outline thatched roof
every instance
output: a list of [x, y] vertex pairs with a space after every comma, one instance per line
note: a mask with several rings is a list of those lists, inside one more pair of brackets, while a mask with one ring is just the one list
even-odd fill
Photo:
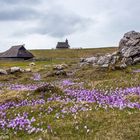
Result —
[[16, 45], [18, 46], [13, 46], [8, 50], [2, 53], [0, 53], [0, 58], [33, 58], [34, 57], [32, 53], [31, 53], [25, 49], [24, 45]]
[[58, 42], [56, 48], [59, 49], [64, 49], [62, 48], [66, 49], [64, 48], [70, 48], [70, 46], [67, 39], [66, 40], [65, 42]]

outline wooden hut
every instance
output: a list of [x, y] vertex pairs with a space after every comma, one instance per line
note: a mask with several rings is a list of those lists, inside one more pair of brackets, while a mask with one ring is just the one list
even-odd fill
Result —
[[0, 53], [0, 59], [4, 59], [17, 60], [26, 60], [30, 59], [34, 57], [33, 54], [26, 50], [25, 46], [23, 45], [16, 45], [18, 46], [13, 46], [8, 50], [2, 53]]

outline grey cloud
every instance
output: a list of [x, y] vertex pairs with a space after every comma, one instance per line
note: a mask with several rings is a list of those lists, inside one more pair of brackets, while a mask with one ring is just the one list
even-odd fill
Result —
[[[38, 25], [35, 27], [31, 27], [31, 25], [28, 29], [28, 25], [23, 26], [26, 28], [27, 26], [27, 30], [21, 31], [21, 29], [19, 29], [17, 30], [21, 33], [14, 33], [14, 35], [18, 34], [25, 35], [25, 33], [28, 34], [34, 34], [32, 33], [39, 34], [48, 35], [54, 37], [61, 37], [86, 29], [91, 21], [90, 19], [86, 18], [83, 17], [73, 13], [65, 9], [61, 6], [56, 4], [57, 5], [50, 3], [47, 3], [51, 5], [51, 9], [47, 10], [48, 11], [42, 10], [37, 11], [36, 7], [31, 7], [27, 4], [30, 2], [31, 3], [35, 0], [1, 0], [0, 3], [2, 2], [10, 5], [11, 4], [16, 4], [13, 6], [8, 6], [8, 8], [3, 7], [5, 8], [0, 9], [0, 21], [19, 21], [23, 22], [26, 20], [30, 21], [30, 23], [34, 23], [34, 22]], [[19, 5], [23, 3], [26, 3], [26, 5]], [[37, 0], [36, 2], [38, 1], [43, 2], [43, 0]], [[39, 10], [41, 7], [39, 8], [39, 4], [38, 7]], [[58, 10], [59, 8], [59, 12]]]
[[30, 8], [25, 7], [21, 7], [19, 8], [12, 8], [10, 9], [9, 7], [9, 10], [5, 9], [6, 10], [0, 10], [0, 21], [11, 21], [26, 20], [31, 20], [35, 18], [37, 18], [37, 17], [39, 13], [35, 10]]
[[22, 20], [32, 20], [33, 18], [37, 18], [39, 15], [38, 10], [37, 12], [36, 7], [39, 7], [43, 0], [0, 0], [0, 6], [1, 4], [0, 13], [0, 21], [13, 21], [17, 20], [15, 21]]
[[3, 4], [11, 5], [12, 4], [35, 4], [40, 2], [42, 0], [0, 0], [0, 3]]
[[92, 22], [90, 21], [92, 20], [85, 18], [75, 15], [67, 14], [63, 14], [53, 13], [51, 12], [49, 13], [43, 17], [43, 18], [37, 28], [32, 29], [32, 32], [42, 34], [47, 34], [54, 37], [63, 37], [67, 35], [71, 34], [77, 31], [87, 29], [88, 25]]
[[[122, 1], [121, 5], [119, 6], [119, 2], [116, 3], [116, 7], [113, 8], [109, 11], [111, 11], [108, 16], [109, 19], [110, 17], [110, 22], [108, 26], [108, 28], [111, 32], [115, 32], [116, 34], [121, 32], [125, 32], [131, 30], [140, 30], [140, 25], [139, 27], [140, 19], [138, 15], [138, 14], [140, 11], [139, 6], [140, 8], [140, 2], [139, 4], [138, 0], [135, 1], [136, 2], [137, 1], [137, 5], [136, 3], [134, 7], [134, 2], [133, 0], [127, 0], [127, 4], [125, 3], [126, 1]], [[119, 11], [118, 8], [118, 6], [119, 7]]]

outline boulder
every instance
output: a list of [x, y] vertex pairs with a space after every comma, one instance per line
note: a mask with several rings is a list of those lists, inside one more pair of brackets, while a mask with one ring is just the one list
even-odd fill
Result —
[[0, 69], [0, 75], [7, 75], [8, 74], [6, 70], [2, 69]]
[[109, 54], [108, 54], [104, 56], [100, 56], [97, 62], [97, 65], [102, 65], [109, 64], [111, 62], [112, 56]]
[[[130, 65], [134, 63], [136, 63], [140, 61], [136, 61], [140, 58], [140, 34], [139, 32], [131, 31], [127, 33], [126, 33], [122, 39], [121, 40], [119, 44], [119, 46], [118, 51], [123, 59], [127, 58], [126, 59], [126, 62], [125, 63]], [[134, 61], [135, 59], [135, 62]]]
[[11, 67], [10, 69], [10, 73], [23, 72], [25, 71], [19, 67]]
[[97, 63], [98, 59], [97, 57], [92, 57], [88, 58], [81, 60], [86, 63], [93, 64]]
[[119, 69], [123, 69], [127, 68], [128, 65], [132, 65], [135, 64], [140, 63], [140, 34], [139, 32], [131, 31], [126, 33], [125, 33], [122, 39], [121, 39], [119, 44], [118, 51], [115, 52], [111, 54], [107, 54], [102, 56], [98, 56], [96, 57], [94, 56], [89, 58], [81, 59], [81, 63], [80, 66], [83, 66], [89, 64], [93, 64], [93, 66], [98, 66], [102, 68], [110, 68], [114, 70], [115, 68]]

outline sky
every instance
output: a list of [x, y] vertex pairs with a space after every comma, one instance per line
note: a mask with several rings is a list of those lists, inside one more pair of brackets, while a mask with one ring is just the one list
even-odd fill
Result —
[[139, 17], [140, 9], [140, 0], [0, 0], [0, 6], [1, 4], [0, 13], [0, 51], [4, 51], [13, 45], [25, 44], [27, 49], [50, 49], [55, 48], [58, 41], [63, 42], [67, 38], [72, 49], [73, 48], [92, 48], [114, 46], [118, 46], [120, 40], [126, 32], [133, 30], [140, 31], [140, 15]]

